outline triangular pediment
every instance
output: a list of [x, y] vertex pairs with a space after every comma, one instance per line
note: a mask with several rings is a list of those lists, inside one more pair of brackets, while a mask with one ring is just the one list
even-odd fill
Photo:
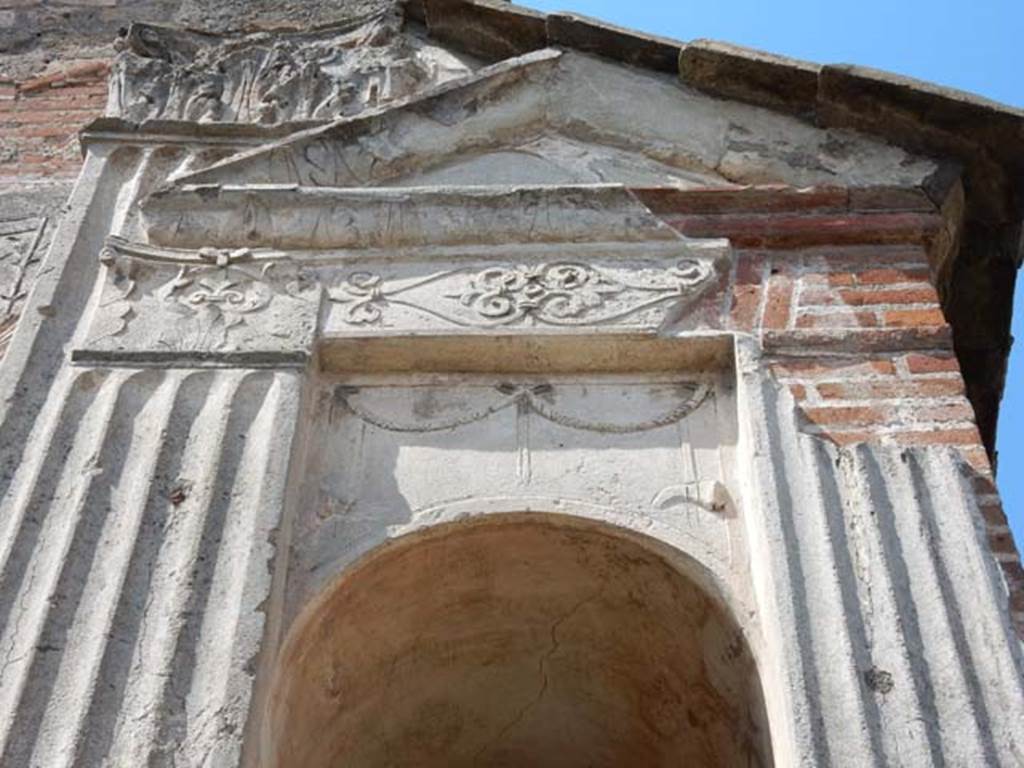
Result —
[[316, 187], [608, 183], [686, 187], [760, 183], [855, 186], [862, 185], [917, 186], [935, 170], [934, 162], [852, 132], [821, 129], [792, 117], [739, 103], [714, 99], [687, 89], [670, 76], [639, 70], [575, 52], [547, 48], [497, 63], [396, 103], [270, 142], [173, 179], [173, 186], [283, 184]]
[[544, 133], [501, 147], [476, 150], [454, 157], [442, 157], [432, 164], [382, 183], [388, 186], [429, 185], [449, 186], [487, 185], [590, 184], [613, 183], [635, 186], [705, 187], [728, 185], [728, 180], [710, 170], [686, 170], [658, 161], [639, 152], [585, 140], [561, 133]]

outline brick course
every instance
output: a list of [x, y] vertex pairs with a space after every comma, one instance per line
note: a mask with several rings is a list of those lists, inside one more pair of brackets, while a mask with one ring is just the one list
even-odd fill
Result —
[[15, 83], [0, 83], [0, 179], [17, 177], [20, 184], [36, 178], [74, 178], [82, 164], [76, 136], [82, 127], [103, 113], [106, 101], [109, 62], [95, 60], [76, 64], [70, 63], [46, 75]]
[[1024, 572], [992, 478], [992, 471], [952, 346], [952, 337], [933, 280], [934, 246], [939, 217], [926, 211], [891, 213], [849, 210], [852, 197], [829, 189], [799, 191], [746, 188], [695, 194], [638, 196], [685, 236], [728, 237], [736, 250], [731, 285], [732, 302], [724, 327], [757, 336], [763, 344], [766, 362], [776, 379], [792, 393], [807, 432], [842, 446], [871, 442], [899, 446], [946, 446], [960, 453], [975, 478], [980, 517], [1010, 592], [1010, 610], [1019, 632], [1024, 638]]

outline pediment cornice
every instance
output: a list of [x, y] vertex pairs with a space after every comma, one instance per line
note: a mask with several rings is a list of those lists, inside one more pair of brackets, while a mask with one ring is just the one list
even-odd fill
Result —
[[[849, 133], [823, 131], [791, 118], [736, 104], [723, 104], [683, 89], [665, 76], [641, 73], [585, 56], [547, 48], [504, 61], [396, 103], [324, 125], [311, 127], [238, 153], [224, 160], [172, 177], [170, 184], [297, 184], [303, 186], [358, 187], [387, 185], [426, 186], [437, 184], [436, 171], [463, 164], [461, 171], [439, 183], [493, 184], [502, 164], [513, 173], [509, 181], [564, 183], [601, 181], [653, 185], [700, 186], [772, 182], [800, 186], [828, 184], [847, 186], [882, 185], [920, 187], [936, 172], [935, 163]], [[542, 166], [531, 178], [514, 175], [518, 164], [491, 156], [511, 151]], [[551, 167], [550, 178], [545, 178], [544, 163]], [[479, 157], [479, 168], [468, 167]]]
[[150, 242], [179, 247], [240, 247], [256, 245], [284, 249], [400, 249], [436, 246], [505, 246], [544, 243], [645, 242], [676, 239], [678, 235], [640, 203], [627, 187], [615, 184], [405, 188], [311, 188], [294, 185], [185, 185], [154, 194], [142, 206], [144, 228]]

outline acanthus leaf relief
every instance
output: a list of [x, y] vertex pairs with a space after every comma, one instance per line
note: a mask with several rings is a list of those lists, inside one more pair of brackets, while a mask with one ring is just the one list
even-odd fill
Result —
[[[343, 305], [344, 322], [353, 325], [386, 324], [389, 307], [404, 307], [458, 326], [487, 327], [527, 324], [570, 327], [614, 323], [683, 297], [696, 297], [709, 283], [714, 271], [708, 263], [685, 258], [669, 268], [613, 268], [574, 261], [558, 261], [533, 264], [503, 264], [482, 268], [455, 268], [414, 280], [386, 279], [382, 274], [363, 270], [350, 273], [338, 287], [327, 289], [330, 301]], [[431, 285], [430, 291], [418, 291]]]
[[351, 28], [333, 27], [268, 36], [265, 32], [227, 38], [141, 23], [133, 23], [118, 42], [119, 53], [113, 68], [109, 113], [138, 122], [148, 119], [186, 120], [199, 122], [278, 123], [290, 121], [332, 120], [400, 100], [471, 72], [464, 59], [403, 30], [401, 18], [387, 13]]

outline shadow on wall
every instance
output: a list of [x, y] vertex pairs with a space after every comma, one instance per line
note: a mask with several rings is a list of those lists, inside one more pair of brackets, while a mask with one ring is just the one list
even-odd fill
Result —
[[517, 765], [552, 766], [679, 765], [766, 767], [773, 762], [758, 674], [742, 633], [727, 612], [688, 576], [634, 539], [606, 526], [555, 515], [518, 514], [441, 526], [387, 543], [349, 569], [296, 624], [280, 658], [263, 735], [263, 766], [420, 766]]

